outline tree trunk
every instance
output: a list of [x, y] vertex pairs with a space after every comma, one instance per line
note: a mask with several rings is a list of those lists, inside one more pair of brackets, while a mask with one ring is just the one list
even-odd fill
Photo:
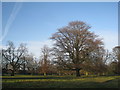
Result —
[[11, 75], [12, 76], [14, 76], [14, 72], [15, 72], [13, 68]]
[[6, 74], [8, 74], [8, 64], [6, 64]]
[[26, 69], [25, 64], [23, 64], [23, 73], [25, 76], [26, 72], [25, 67]]
[[84, 73], [87, 75], [85, 76], [88, 76], [88, 72]]
[[76, 69], [76, 77], [80, 77], [81, 76], [80, 73], [80, 69]]
[[44, 76], [46, 76], [46, 73], [44, 71]]
[[15, 66], [12, 66], [12, 71], [11, 76], [14, 76], [15, 70]]

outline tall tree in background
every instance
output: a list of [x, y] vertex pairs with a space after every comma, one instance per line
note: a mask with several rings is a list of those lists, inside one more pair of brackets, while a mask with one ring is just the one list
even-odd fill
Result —
[[18, 48], [15, 48], [14, 43], [12, 41], [8, 41], [8, 43], [7, 48], [2, 50], [2, 55], [4, 59], [5, 57], [5, 61], [6, 59], [7, 61], [12, 67], [12, 71], [11, 76], [14, 76], [15, 71], [19, 68], [22, 63], [23, 65], [24, 60], [21, 59], [21, 58], [27, 51], [26, 45], [22, 43], [20, 45]]
[[24, 60], [24, 62], [21, 66], [21, 70], [22, 69], [24, 74], [27, 73], [32, 74], [36, 73], [36, 70], [38, 66], [38, 64], [35, 59], [36, 59], [32, 53], [28, 54], [28, 53], [24, 56], [20, 58], [23, 60]]
[[53, 47], [52, 50], [52, 61], [54, 64], [57, 70], [57, 72], [60, 76], [61, 74], [61, 73], [66, 67], [68, 65], [66, 59], [67, 59], [65, 55], [64, 56], [64, 52], [60, 51], [57, 47]]
[[70, 56], [69, 57], [69, 59], [67, 59], [69, 62], [70, 66], [72, 66], [72, 70], [73, 68], [76, 72], [76, 76], [80, 76], [80, 71], [82, 68], [82, 64], [88, 59], [89, 53], [96, 49], [100, 47], [102, 47], [103, 43], [100, 39], [96, 38], [99, 37], [93, 33], [87, 30], [90, 29], [90, 26], [85, 23], [86, 22], [78, 21], [73, 21], [75, 22], [70, 22], [68, 25], [68, 26], [58, 29], [58, 33], [57, 31], [56, 33], [52, 35], [51, 40], [52, 38], [55, 42], [56, 40], [55, 47], [59, 47], [57, 48], [64, 53], [64, 55]]
[[42, 53], [41, 58], [40, 64], [41, 66], [41, 70], [45, 76], [49, 70], [50, 64], [50, 48], [48, 46], [44, 45], [42, 49], [41, 48], [42, 52], [41, 55]]
[[107, 68], [107, 63], [106, 63], [108, 58], [108, 54], [107, 51], [103, 50], [105, 49], [101, 47], [101, 48], [96, 49], [91, 52], [90, 51], [89, 59], [85, 61], [87, 62], [84, 63], [84, 69], [89, 72], [91, 72], [95, 74], [101, 75], [105, 75], [105, 74], [107, 71], [108, 66]]
[[114, 67], [112, 68], [114, 73], [119, 74], [120, 76], [120, 46], [115, 46], [117, 47], [113, 48], [113, 55], [112, 53], [113, 57], [113, 61], [114, 60], [111, 65]]

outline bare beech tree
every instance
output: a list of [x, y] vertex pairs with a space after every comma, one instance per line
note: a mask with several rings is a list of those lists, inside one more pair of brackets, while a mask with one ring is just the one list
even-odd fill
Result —
[[13, 42], [12, 41], [8, 41], [8, 43], [7, 48], [2, 50], [2, 56], [6, 59], [4, 60], [8, 60], [7, 61], [12, 67], [12, 71], [11, 76], [14, 76], [15, 71], [19, 68], [22, 63], [23, 65], [24, 60], [21, 59], [21, 58], [25, 53], [27, 50], [26, 45], [22, 43], [21, 42], [20, 46], [16, 49]]
[[58, 49], [60, 50], [65, 54], [63, 55], [68, 55], [69, 57], [70, 58], [66, 60], [69, 60], [70, 67], [71, 65], [73, 70], [74, 69], [76, 72], [76, 76], [80, 76], [80, 71], [82, 68], [82, 63], [86, 61], [88, 56], [89, 56], [89, 53], [98, 48], [103, 46], [103, 42], [98, 37], [98, 36], [93, 33], [87, 30], [90, 29], [90, 26], [85, 23], [86, 22], [78, 21], [73, 21], [75, 22], [70, 22], [68, 25], [68, 26], [58, 29], [58, 32], [54, 33], [51, 38], [52, 40], [56, 41], [55, 46], [56, 47], [60, 48]]
[[[52, 50], [52, 59], [55, 66], [57, 70], [57, 72], [60, 76], [61, 74], [61, 72], [65, 69], [68, 64], [67, 63], [68, 60], [65, 59], [67, 59], [64, 54], [65, 53], [61, 51], [57, 48], [55, 46]], [[71, 67], [71, 66], [70, 65], [70, 67]]]
[[26, 68], [29, 74], [32, 73], [30, 74], [35, 74], [37, 71], [36, 72], [38, 65], [37, 61], [36, 63], [36, 58], [34, 58], [34, 56], [31, 52], [31, 54], [26, 55], [25, 60], [25, 65], [23, 66], [26, 66], [22, 68]]
[[41, 66], [41, 71], [42, 71], [45, 76], [49, 70], [50, 62], [50, 57], [49, 59], [50, 55], [50, 48], [48, 46], [44, 45], [42, 49], [41, 48], [42, 52], [40, 64]]
[[33, 71], [33, 67], [34, 69], [33, 65], [34, 61], [33, 54], [31, 53], [29, 54], [27, 53], [20, 58], [23, 60], [23, 64], [20, 65], [20, 69], [22, 70], [22, 73], [26, 74], [28, 70], [28, 73], [32, 73]]
[[119, 62], [120, 62], [120, 46], [115, 46], [117, 47], [113, 48], [114, 60], [114, 61]]
[[84, 63], [84, 66], [85, 70], [86, 70], [95, 74], [101, 75], [105, 75], [105, 74], [107, 71], [107, 63], [106, 62], [108, 58], [108, 53], [103, 49], [105, 48], [99, 48], [89, 53], [92, 55], [90, 55], [88, 60]]
[[115, 61], [112, 62], [114, 65], [113, 69], [114, 67], [114, 73], [119, 74], [120, 76], [120, 46], [115, 46], [117, 47], [113, 48], [113, 55], [112, 53], [113, 57], [113, 60]]

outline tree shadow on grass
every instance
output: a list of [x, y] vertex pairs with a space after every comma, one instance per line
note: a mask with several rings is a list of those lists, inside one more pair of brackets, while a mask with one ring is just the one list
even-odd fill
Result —
[[[28, 82], [30, 81], [26, 82], [19, 82], [9, 83], [5, 83], [3, 84], [3, 88], [119, 88], [120, 84], [120, 78], [112, 79], [113, 80], [108, 80], [104, 82], [94, 81], [88, 81], [90, 80], [86, 81], [82, 80], [81, 81], [78, 80], [77, 82], [77, 79], [73, 81], [65, 80], [67, 81], [62, 81], [63, 78], [64, 79], [73, 79], [71, 78], [75, 79], [75, 77], [39, 77], [39, 79], [48, 79], [48, 81], [40, 82], [42, 81], [38, 81]], [[54, 79], [56, 80], [56, 81], [49, 81], [49, 79]], [[60, 79], [62, 80], [60, 81], [58, 81], [55, 79]], [[82, 79], [82, 77], [77, 78], [80, 79], [80, 78]], [[35, 79], [37, 79], [36, 76]]]
[[3, 84], [3, 88], [119, 88], [118, 85], [119, 81], [118, 83], [118, 79], [113, 79], [115, 80], [110, 80], [103, 82], [88, 82], [80, 81], [76, 81], [68, 82], [70, 81], [65, 82], [59, 81], [61, 82], [56, 81], [52, 81], [40, 82], [23, 82], [25, 83], [22, 82], [8, 83]]
[[48, 76], [44, 77], [46, 76], [42, 77], [15, 77], [3, 78], [1, 79], [72, 79], [76, 77], [54, 77], [50, 76], [52, 77], [46, 77]]
[[102, 83], [101, 83], [104, 87], [111, 88], [120, 88], [120, 78], [115, 78], [117, 79], [108, 80]]

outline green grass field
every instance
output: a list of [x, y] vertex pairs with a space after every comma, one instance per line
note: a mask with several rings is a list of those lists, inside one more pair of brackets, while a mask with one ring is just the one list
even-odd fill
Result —
[[[80, 77], [70, 76], [40, 76], [24, 75], [17, 75], [15, 76], [4, 76], [1, 78], [5, 78], [7, 79], [2, 79], [2, 87], [5, 88], [118, 88], [120, 81], [120, 76], [101, 76], [97, 77], [93, 76], [86, 76], [88, 77], [84, 76]], [[28, 78], [29, 79], [24, 79], [24, 78]], [[9, 79], [12, 78], [14, 79]], [[30, 79], [31, 78], [33, 79]]]

